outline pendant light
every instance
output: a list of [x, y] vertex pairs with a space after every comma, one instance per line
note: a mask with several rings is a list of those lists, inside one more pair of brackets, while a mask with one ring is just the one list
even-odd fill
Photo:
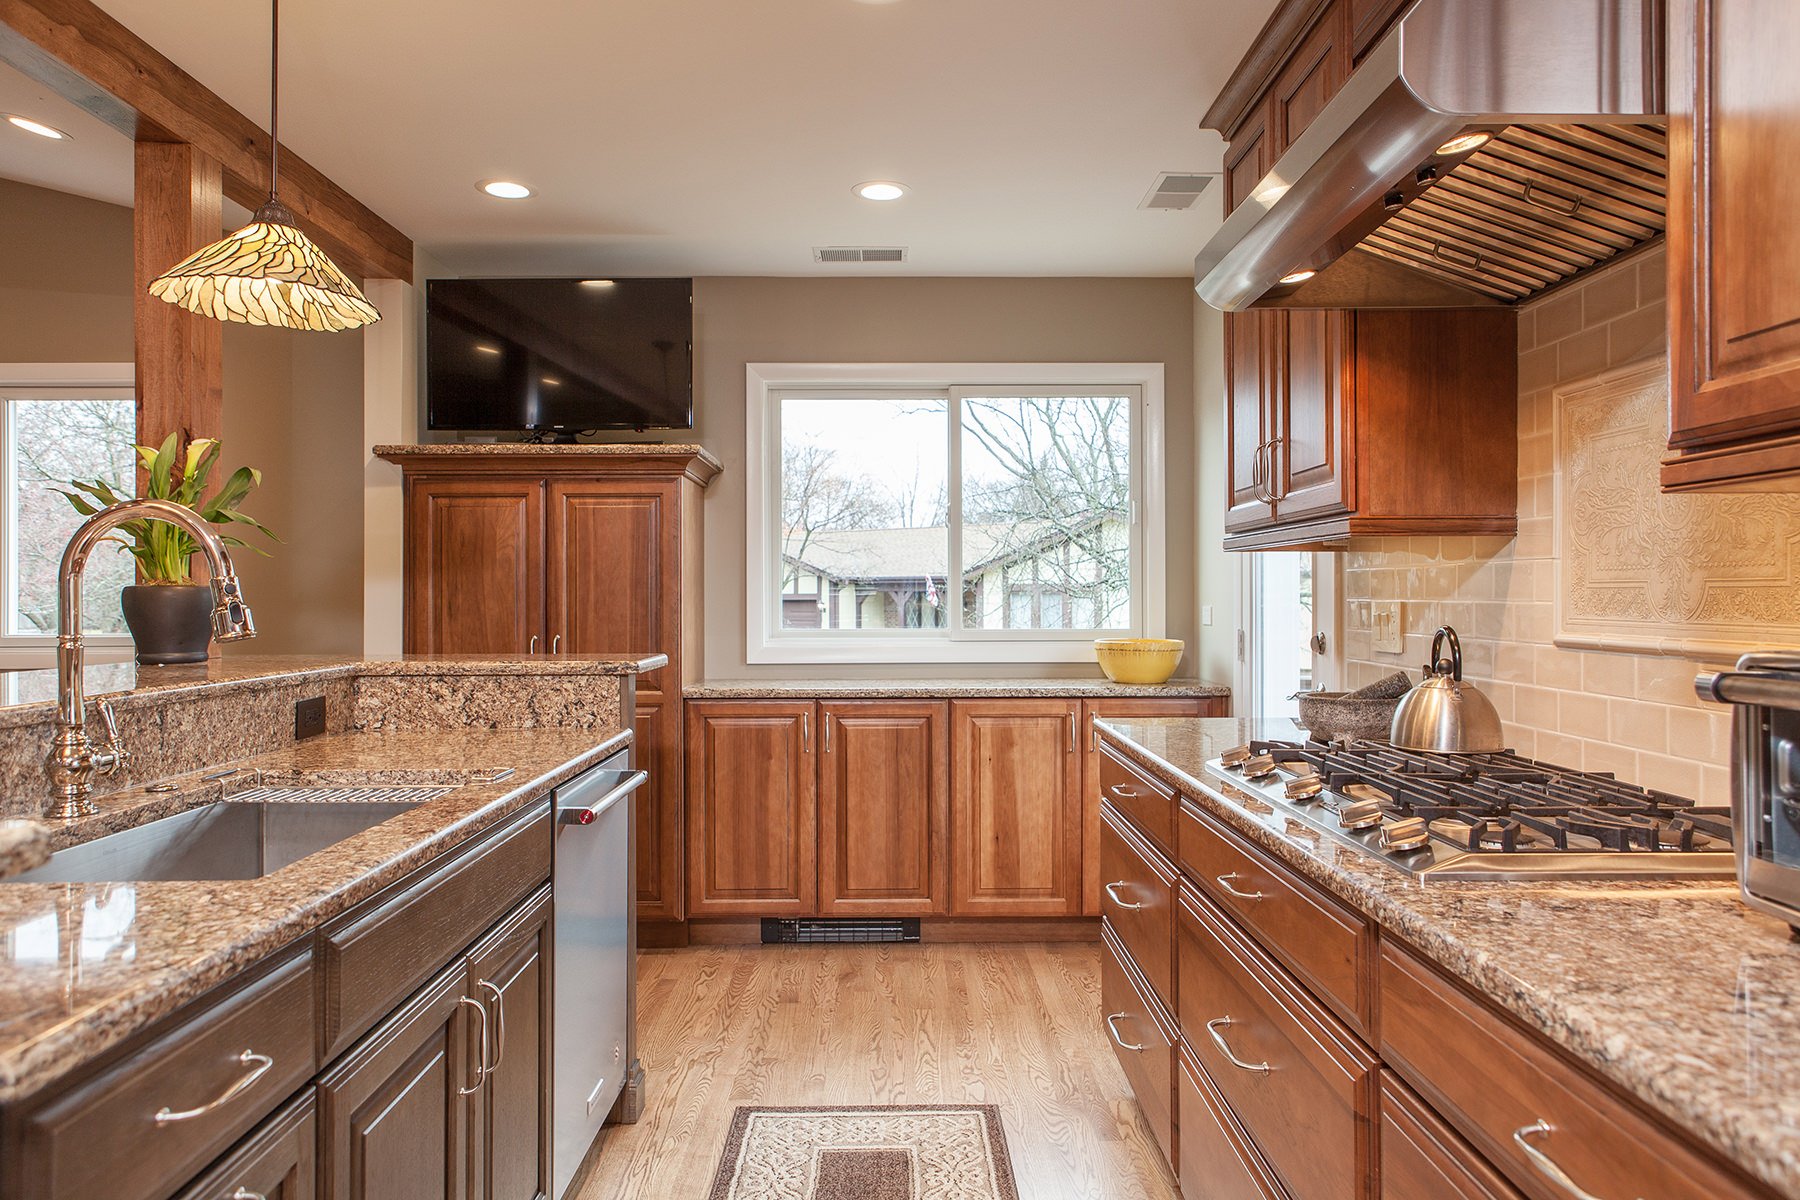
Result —
[[380, 314], [359, 289], [297, 225], [295, 215], [278, 199], [278, 40], [279, 0], [271, 0], [271, 187], [268, 201], [256, 211], [250, 224], [187, 257], [148, 285], [149, 293], [195, 313], [220, 320], [316, 331], [348, 330], [380, 320]]

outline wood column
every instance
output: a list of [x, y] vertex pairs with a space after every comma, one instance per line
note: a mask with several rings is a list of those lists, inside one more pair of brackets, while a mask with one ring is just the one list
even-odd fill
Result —
[[219, 435], [222, 430], [222, 324], [196, 315], [148, 294], [147, 284], [189, 254], [221, 237], [222, 174], [220, 162], [186, 143], [140, 141], [135, 144], [134, 245], [136, 291], [134, 313], [138, 443], [156, 446], [172, 431], [179, 430], [184, 438]]

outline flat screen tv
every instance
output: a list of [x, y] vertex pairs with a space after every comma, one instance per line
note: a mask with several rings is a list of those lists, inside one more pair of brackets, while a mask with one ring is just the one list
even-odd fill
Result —
[[683, 429], [692, 427], [692, 280], [687, 278], [594, 280], [551, 278], [499, 278], [491, 279], [430, 279], [427, 284], [427, 423], [432, 430], [515, 431], [555, 436], [602, 429]]

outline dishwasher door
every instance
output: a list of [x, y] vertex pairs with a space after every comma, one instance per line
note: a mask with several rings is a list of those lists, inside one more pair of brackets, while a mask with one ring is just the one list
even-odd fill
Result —
[[554, 969], [553, 1200], [560, 1200], [574, 1178], [622, 1088], [628, 1069], [633, 904], [631, 863], [634, 792], [648, 777], [644, 772], [610, 768], [616, 757], [556, 790], [553, 929]]

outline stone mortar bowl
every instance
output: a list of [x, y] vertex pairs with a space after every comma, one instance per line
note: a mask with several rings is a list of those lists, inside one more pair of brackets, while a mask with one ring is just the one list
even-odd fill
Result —
[[1298, 698], [1299, 722], [1315, 739], [1323, 741], [1342, 739], [1387, 741], [1399, 698], [1362, 699], [1349, 697], [1344, 692], [1321, 692], [1301, 693]]

